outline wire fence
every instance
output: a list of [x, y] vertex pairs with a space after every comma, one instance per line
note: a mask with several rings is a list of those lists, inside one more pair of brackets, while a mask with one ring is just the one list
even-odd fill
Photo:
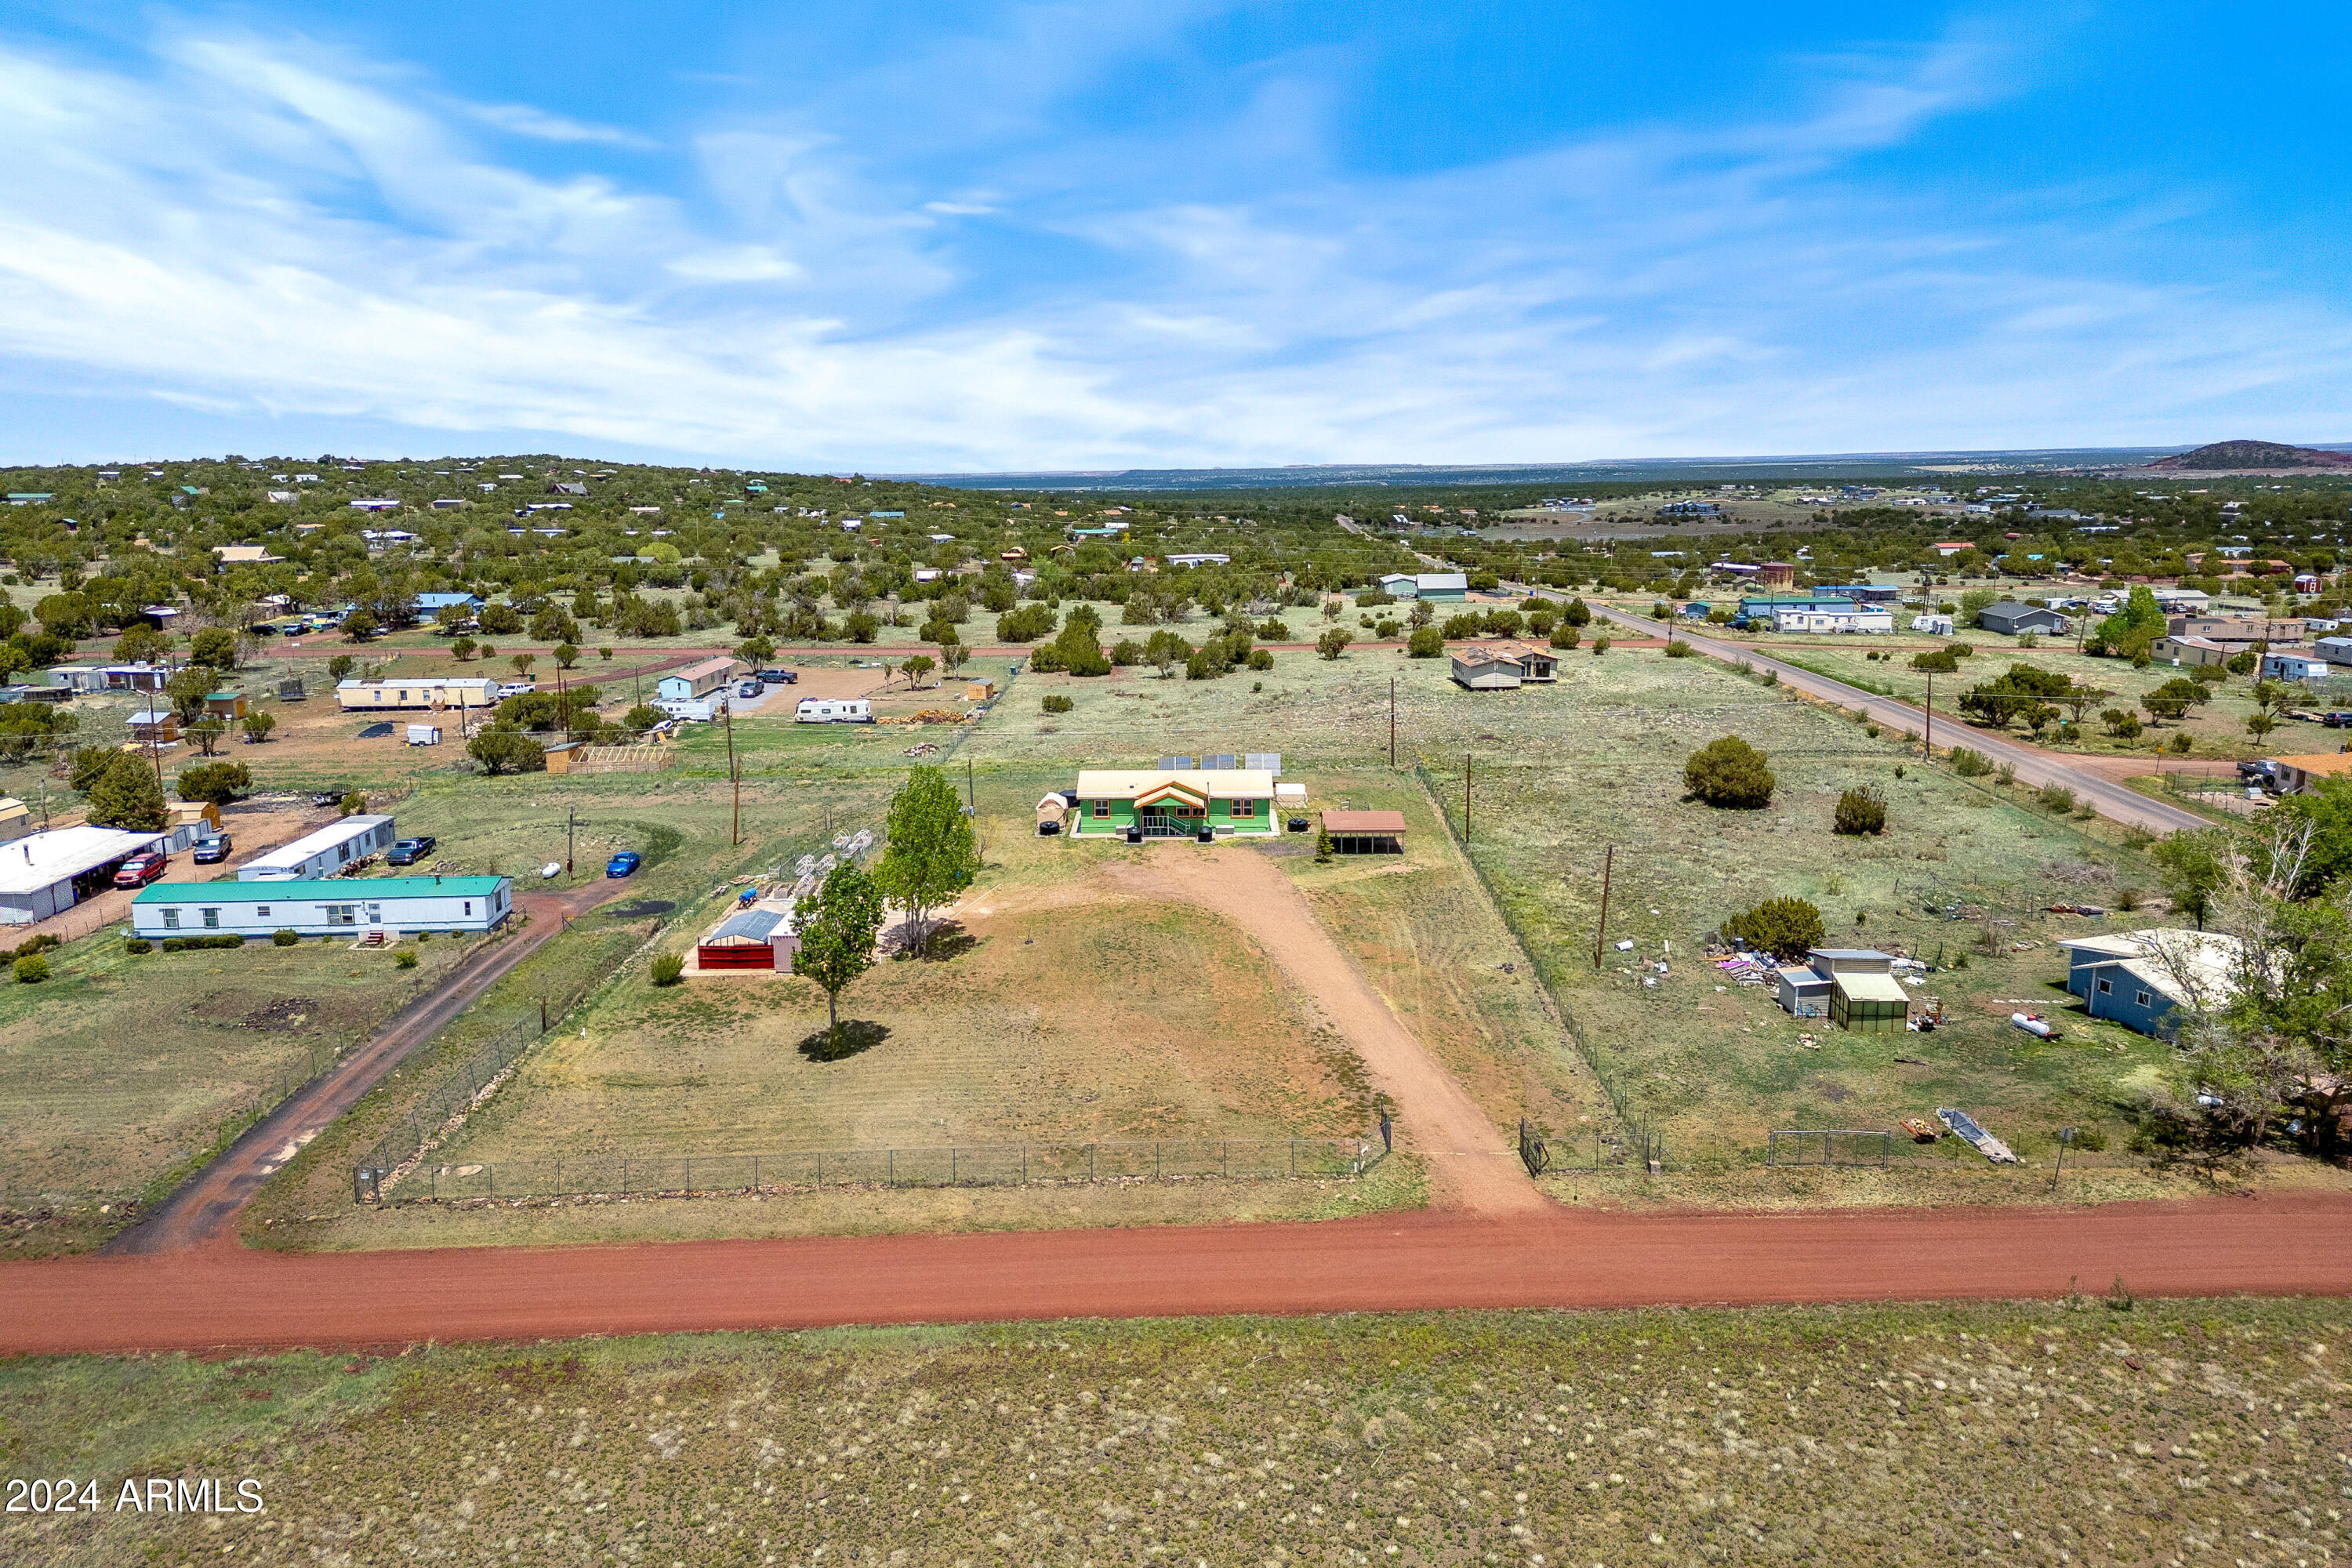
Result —
[[564, 1156], [533, 1160], [421, 1164], [398, 1183], [362, 1184], [358, 1202], [411, 1203], [538, 1198], [656, 1196], [720, 1193], [780, 1193], [842, 1188], [982, 1186], [1223, 1177], [1267, 1179], [1355, 1179], [1379, 1164], [1389, 1150], [1378, 1131], [1364, 1135], [1335, 1138], [1154, 1140], [965, 1144], [793, 1150], [748, 1153]]
[[1599, 1047], [1596, 1036], [1582, 1028], [1561, 990], [1546, 952], [1513, 918], [1509, 902], [1504, 898], [1459, 831], [1441, 793], [1423, 763], [1416, 759], [1412, 770], [1451, 839], [1484, 890], [1487, 900], [1528, 960], [1535, 974], [1560, 1020], [1570, 1043], [1600, 1085], [1620, 1129], [1619, 1152], [1621, 1161], [1628, 1150], [1640, 1147], [1644, 1170], [1653, 1166], [1664, 1169], [1664, 1139], [1631, 1112], [1618, 1070]]

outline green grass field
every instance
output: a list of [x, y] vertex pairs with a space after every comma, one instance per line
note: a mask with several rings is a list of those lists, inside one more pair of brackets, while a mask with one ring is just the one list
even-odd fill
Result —
[[[648, 1562], [739, 1564], [858, 1562], [1618, 1563], [2053, 1562], [2317, 1563], [2342, 1560], [2347, 1312], [2339, 1301], [2147, 1301], [2113, 1312], [2095, 1296], [2075, 1303], [1070, 1323], [412, 1348], [403, 1355], [22, 1359], [0, 1367], [0, 1443], [12, 1475], [99, 1479], [99, 1514], [0, 1514], [0, 1556], [72, 1568], [138, 1560]], [[110, 1511], [124, 1476], [251, 1478], [267, 1511], [210, 1519]]]
[[352, 952], [347, 943], [311, 941], [288, 949], [259, 942], [231, 950], [131, 955], [111, 930], [48, 952], [52, 979], [39, 985], [0, 984], [0, 1206], [16, 1215], [0, 1243], [18, 1257], [86, 1244], [110, 1231], [117, 1216], [95, 1211], [156, 1195], [245, 1122], [257, 1097], [299, 1082], [447, 972], [478, 939], [445, 939], [403, 945], [421, 960], [415, 971], [398, 970], [389, 952]]

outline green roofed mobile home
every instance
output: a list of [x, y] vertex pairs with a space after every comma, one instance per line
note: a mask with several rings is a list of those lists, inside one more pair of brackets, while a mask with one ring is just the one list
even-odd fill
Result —
[[488, 931], [513, 912], [511, 879], [494, 876], [456, 877], [362, 878], [244, 882], [158, 883], [147, 887], [132, 901], [132, 925], [135, 935], [150, 939], [238, 933], [253, 939], [288, 929], [304, 936], [361, 935], [375, 930], [394, 934], [425, 931]]

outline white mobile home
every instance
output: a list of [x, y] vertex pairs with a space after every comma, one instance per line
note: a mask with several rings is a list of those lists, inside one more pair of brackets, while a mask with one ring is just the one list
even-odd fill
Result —
[[488, 677], [419, 677], [372, 680], [344, 679], [337, 684], [336, 695], [344, 711], [368, 711], [405, 709], [486, 709], [495, 705], [497, 682]]
[[276, 881], [319, 879], [330, 876], [354, 862], [387, 850], [394, 840], [394, 817], [389, 815], [353, 815], [247, 862], [238, 871], [239, 881]]
[[512, 913], [511, 879], [493, 875], [248, 882], [156, 883], [142, 890], [131, 905], [133, 933], [153, 941], [177, 936], [245, 935], [249, 941], [289, 929], [300, 936], [358, 936], [373, 930], [394, 935], [422, 931], [488, 931]]
[[830, 700], [811, 698], [801, 700], [795, 710], [795, 721], [803, 723], [818, 722], [869, 723], [873, 721], [870, 701], [864, 700]]
[[165, 835], [85, 826], [32, 834], [0, 847], [0, 924], [25, 924], [52, 916], [111, 886], [112, 874], [131, 855], [163, 847]]
[[656, 682], [658, 699], [674, 701], [690, 701], [723, 692], [741, 665], [738, 660], [724, 656], [705, 660], [663, 676]]

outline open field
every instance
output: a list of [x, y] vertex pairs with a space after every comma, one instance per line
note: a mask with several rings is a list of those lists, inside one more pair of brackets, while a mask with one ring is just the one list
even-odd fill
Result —
[[261, 1093], [289, 1078], [298, 1082], [445, 974], [479, 939], [444, 939], [402, 944], [421, 961], [413, 972], [397, 969], [391, 952], [358, 952], [345, 942], [309, 942], [285, 949], [262, 942], [230, 950], [131, 955], [110, 931], [49, 952], [52, 980], [38, 985], [0, 985], [0, 1206], [22, 1215], [49, 1208], [51, 1198], [78, 1200], [64, 1226], [10, 1223], [4, 1243], [16, 1257], [89, 1243], [113, 1226], [89, 1206], [153, 1197], [212, 1149]]
[[[133, 1559], [402, 1563], [427, 1557], [724, 1563], [1026, 1560], [1453, 1563], [2049, 1561], [2108, 1565], [2202, 1559], [2283, 1566], [2340, 1560], [2347, 1314], [2337, 1301], [2147, 1301], [2109, 1311], [2098, 1295], [2071, 1302], [1713, 1311], [1472, 1313], [839, 1331], [411, 1349], [401, 1354], [22, 1359], [0, 1368], [0, 1434], [13, 1475], [99, 1479], [99, 1512], [0, 1514], [0, 1552], [64, 1566]], [[112, 1511], [124, 1476], [252, 1478], [267, 1511], [211, 1518]]]

